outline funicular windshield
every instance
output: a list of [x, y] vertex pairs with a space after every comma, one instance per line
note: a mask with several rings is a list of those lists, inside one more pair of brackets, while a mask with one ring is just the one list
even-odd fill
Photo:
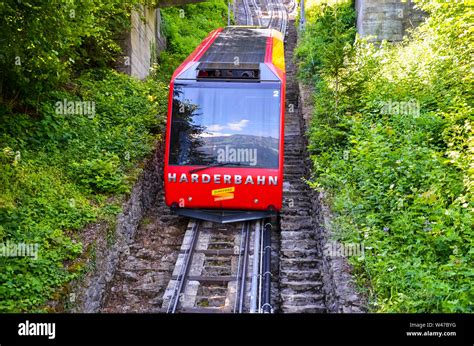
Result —
[[263, 168], [278, 168], [279, 160], [280, 120], [280, 83], [272, 83], [196, 82], [187, 84], [175, 84], [174, 88], [171, 125], [169, 165], [175, 165], [194, 166], [199, 165], [215, 165]]

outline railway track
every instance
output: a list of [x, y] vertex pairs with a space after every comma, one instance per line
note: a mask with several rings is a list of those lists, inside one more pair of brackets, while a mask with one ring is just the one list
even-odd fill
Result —
[[[271, 272], [277, 272], [279, 259], [277, 251], [271, 249], [271, 244], [279, 243], [280, 240], [276, 232], [271, 232], [271, 225], [262, 221], [238, 223], [222, 225], [194, 220], [190, 220], [171, 279], [164, 294], [161, 311], [169, 313], [183, 312], [192, 313], [209, 313], [222, 312], [231, 313], [254, 312], [273, 312], [276, 301], [280, 299], [278, 283], [270, 281]], [[282, 0], [243, 0], [239, 9], [243, 17], [236, 16], [240, 24], [258, 26], [277, 29], [285, 35], [289, 19], [286, 7]]]
[[162, 311], [169, 313], [183, 312], [188, 313], [215, 313], [272, 312], [273, 308], [270, 303], [270, 248], [271, 224], [263, 224], [263, 220], [222, 225], [194, 220], [190, 220], [172, 276], [163, 298]]
[[287, 10], [282, 0], [242, 0], [243, 20], [238, 20], [239, 24], [254, 26], [252, 25], [276, 29], [285, 35], [287, 30], [288, 16]]
[[245, 22], [244, 24], [247, 25], [252, 26], [254, 25], [253, 21], [253, 17], [249, 4], [248, 0], [242, 0], [242, 2], [243, 6], [242, 6], [244, 14]]

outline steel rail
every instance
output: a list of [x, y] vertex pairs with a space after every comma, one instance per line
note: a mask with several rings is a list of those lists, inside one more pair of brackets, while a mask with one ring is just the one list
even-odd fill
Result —
[[250, 304], [250, 313], [254, 313], [257, 311], [258, 301], [257, 290], [258, 292], [258, 283], [260, 274], [259, 267], [259, 259], [260, 237], [260, 221], [257, 221], [255, 225], [254, 240], [253, 254], [252, 275], [251, 287]]
[[[264, 245], [263, 236], [264, 236], [263, 227], [260, 233], [260, 247], [259, 252], [260, 256], [259, 261], [260, 259], [259, 266], [259, 290], [258, 294], [259, 300], [258, 305], [259, 307], [257, 312], [262, 313], [262, 308], [261, 310], [263, 295], [262, 297], [263, 281], [263, 253], [264, 255], [263, 248], [263, 243]], [[263, 222], [261, 225], [263, 226]]]
[[242, 313], [243, 311], [245, 296], [246, 283], [247, 269], [247, 264], [249, 247], [250, 231], [250, 224], [251, 223], [247, 222], [245, 223], [246, 231], [245, 235], [244, 248], [243, 263], [241, 273], [240, 291], [239, 298], [239, 313]]
[[[272, 28], [272, 24], [274, 19], [274, 13], [273, 0], [266, 0], [267, 9], [271, 10], [270, 11], [270, 18], [268, 23], [267, 28]], [[270, 5], [271, 3], [271, 7]]]
[[261, 22], [262, 17], [261, 13], [260, 6], [258, 6], [256, 0], [252, 0], [253, 5], [254, 5], [256, 17], [257, 19], [258, 26], [262, 26], [262, 20]]
[[244, 10], [246, 18], [246, 25], [253, 25], [253, 16], [252, 18], [250, 7], [248, 3], [248, 0], [242, 0], [244, 6]]
[[239, 250], [239, 254], [237, 270], [236, 294], [234, 303], [234, 307], [233, 312], [235, 313], [237, 310], [238, 299], [239, 291], [240, 276], [242, 257], [243, 255], [242, 250], [244, 242], [245, 234], [245, 222], [242, 226], [240, 243]]
[[269, 313], [273, 312], [273, 308], [270, 303], [271, 299], [271, 237], [272, 227], [271, 223], [267, 223], [264, 227], [264, 237], [263, 239], [264, 243], [263, 280], [264, 280], [263, 287], [263, 294], [262, 309], [263, 313]]
[[199, 232], [200, 221], [194, 221], [193, 230], [193, 234], [189, 248], [184, 255], [184, 263], [182, 264], [180, 272], [177, 279], [176, 285], [171, 298], [168, 306], [167, 313], [175, 313], [178, 307], [181, 295], [185, 287], [186, 278], [188, 275], [192, 260], [193, 255]]

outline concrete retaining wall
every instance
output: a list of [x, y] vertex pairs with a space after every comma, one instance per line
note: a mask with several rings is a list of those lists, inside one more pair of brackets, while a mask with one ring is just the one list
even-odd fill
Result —
[[123, 35], [120, 43], [122, 47], [124, 54], [116, 69], [122, 72], [134, 76], [140, 79], [144, 79], [149, 75], [152, 64], [155, 63], [159, 54], [166, 46], [166, 41], [161, 32], [161, 17], [159, 9], [152, 9], [141, 6], [139, 10], [133, 10], [131, 16], [131, 31]]
[[356, 0], [357, 22], [357, 27], [359, 34], [363, 37], [371, 36], [370, 41], [380, 41], [384, 40], [396, 42], [401, 41], [408, 32], [408, 30], [417, 26], [423, 21], [424, 13], [414, 8], [414, 3], [410, 0]]

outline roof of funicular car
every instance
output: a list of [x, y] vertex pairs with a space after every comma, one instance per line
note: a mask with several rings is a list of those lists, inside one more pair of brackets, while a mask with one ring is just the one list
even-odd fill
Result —
[[181, 65], [174, 73], [173, 78], [182, 78], [184, 73], [193, 65], [194, 69], [229, 69], [236, 68], [236, 63], [239, 69], [246, 69], [259, 68], [260, 64], [271, 63], [277, 67], [283, 74], [285, 70], [284, 64], [283, 41], [282, 34], [276, 30], [254, 27], [234, 26], [230, 26], [212, 32]]
[[263, 29], [251, 29], [243, 27], [229, 27], [224, 29], [198, 61], [201, 63], [200, 67], [204, 69], [209, 68], [220, 68], [235, 67], [236, 60], [240, 66], [254, 66], [264, 62], [267, 49], [267, 40], [271, 30]]

